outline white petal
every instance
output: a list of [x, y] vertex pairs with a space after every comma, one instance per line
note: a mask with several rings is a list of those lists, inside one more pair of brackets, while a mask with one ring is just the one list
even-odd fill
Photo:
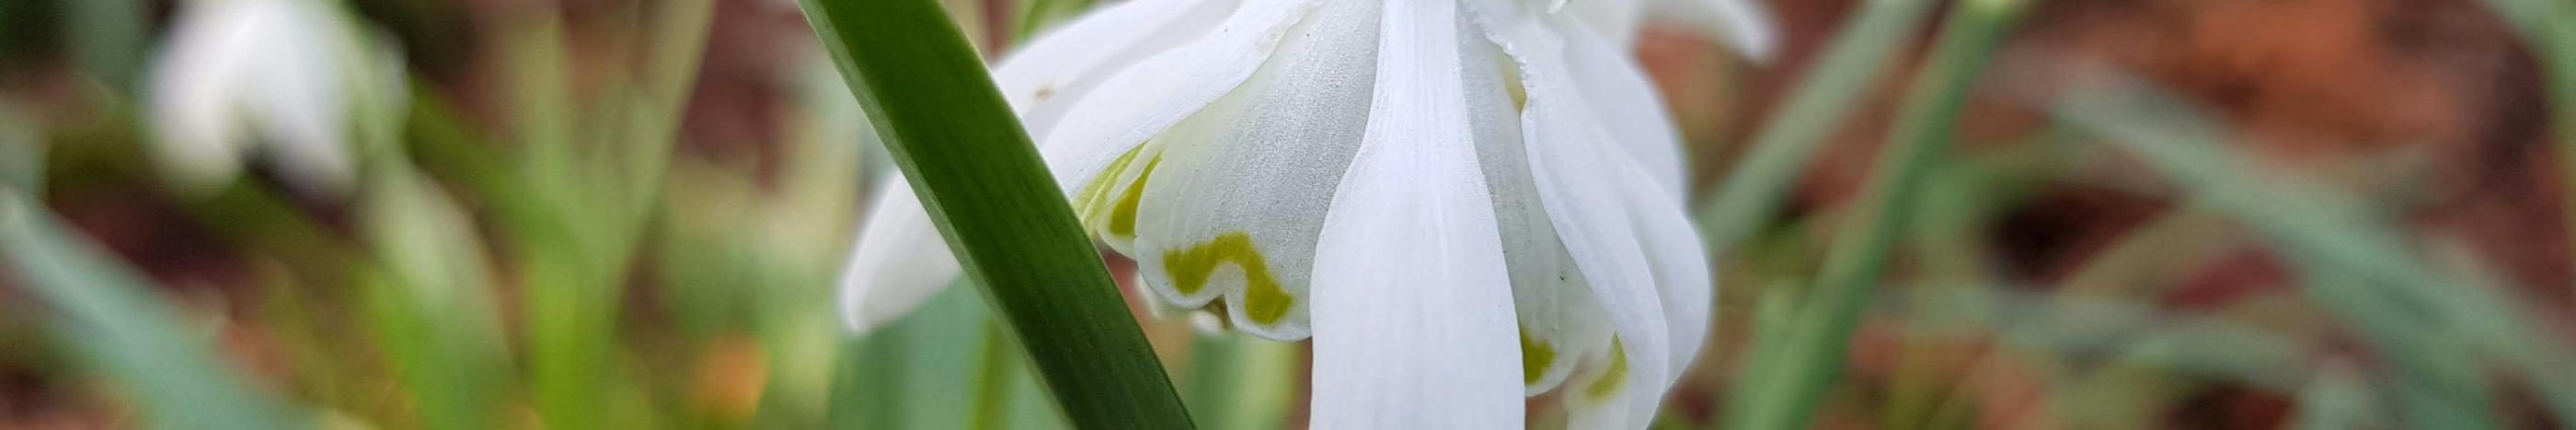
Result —
[[1524, 365], [1525, 394], [1538, 395], [1559, 386], [1578, 366], [1582, 352], [1605, 348], [1612, 331], [1579, 270], [1567, 254], [1541, 202], [1526, 158], [1520, 123], [1517, 74], [1495, 46], [1479, 37], [1471, 37], [1462, 48], [1465, 86], [1482, 177], [1489, 186], [1510, 273]]
[[1684, 170], [1687, 163], [1679, 136], [1660, 96], [1644, 74], [1621, 49], [1589, 32], [1569, 31], [1566, 35], [1566, 58], [1571, 80], [1604, 127], [1660, 187], [1678, 199], [1687, 191]]
[[[1270, 339], [1297, 340], [1307, 336], [1307, 294], [1315, 244], [1333, 195], [1370, 120], [1370, 99], [1377, 60], [1379, 4], [1369, 0], [1327, 0], [1312, 16], [1295, 25], [1276, 52], [1243, 85], [1155, 139], [1159, 152], [1139, 155], [1129, 163], [1151, 169], [1131, 225], [1135, 238], [1132, 253], [1150, 288], [1183, 307], [1195, 307], [1221, 297], [1236, 328]], [[1110, 234], [1123, 231], [1113, 222]]]
[[184, 4], [151, 73], [152, 98], [151, 119], [153, 124], [155, 157], [183, 188], [203, 191], [229, 182], [239, 169], [242, 140], [247, 132], [239, 127], [243, 119], [237, 112], [242, 91], [239, 83], [248, 79], [260, 24], [254, 12], [234, 3], [193, 2]]
[[1586, 389], [1569, 397], [1576, 428], [1640, 428], [1650, 423], [1671, 372], [1668, 323], [1649, 267], [1615, 178], [1623, 150], [1599, 150], [1618, 144], [1591, 114], [1576, 84], [1572, 83], [1559, 33], [1572, 26], [1556, 16], [1540, 14], [1497, 0], [1470, 0], [1485, 33], [1518, 62], [1529, 103], [1522, 124], [1535, 184], [1552, 223], [1618, 333], [1621, 354], [1610, 354], [1616, 371], [1603, 390]]
[[997, 85], [1031, 136], [1046, 136], [1071, 105], [1116, 72], [1125, 67], [1202, 37], [1238, 5], [1236, 0], [1134, 0], [1104, 6], [1038, 36], [999, 62], [992, 72]]
[[348, 144], [353, 85], [374, 78], [359, 61], [380, 58], [363, 49], [366, 39], [354, 31], [332, 6], [301, 0], [242, 0], [188, 2], [153, 73], [153, 116], [159, 157], [184, 189], [201, 190], [227, 183], [239, 171], [239, 157], [261, 142], [260, 154], [273, 157], [289, 184], [327, 196], [343, 194], [353, 182], [355, 162]]
[[1596, 116], [1629, 157], [1611, 157], [1613, 180], [1618, 181], [1638, 237], [1645, 248], [1670, 332], [1671, 378], [1677, 378], [1698, 351], [1708, 328], [1713, 284], [1707, 270], [1706, 253], [1683, 202], [1687, 195], [1681, 143], [1659, 97], [1638, 69], [1607, 42], [1580, 31], [1567, 33], [1568, 68]]
[[846, 324], [855, 332], [862, 332], [902, 316], [955, 280], [962, 270], [909, 184], [899, 178], [886, 185], [870, 207], [868, 216], [858, 233], [855, 247], [840, 279], [840, 310]]
[[241, 85], [243, 107], [259, 124], [268, 145], [266, 155], [273, 157], [288, 182], [308, 190], [336, 194], [354, 182], [354, 162], [349, 146], [350, 84], [361, 78], [352, 63], [356, 36], [343, 26], [336, 11], [322, 4], [300, 0], [254, 0], [239, 3], [257, 17], [257, 48], [248, 51], [250, 65]]
[[1654, 283], [1668, 330], [1670, 375], [1663, 383], [1669, 384], [1678, 379], [1698, 353], [1710, 324], [1713, 291], [1716, 287], [1708, 269], [1708, 257], [1699, 236], [1681, 201], [1652, 183], [1635, 169], [1625, 169], [1622, 190], [1632, 222], [1654, 277]]
[[1647, 2], [1664, 0], [1587, 0], [1572, 3], [1566, 11], [1576, 16], [1587, 24], [1587, 28], [1598, 31], [1600, 36], [1624, 49], [1633, 46], [1646, 14]]
[[1069, 196], [1086, 187], [1112, 162], [1152, 136], [1158, 135], [1228, 92], [1250, 76], [1272, 52], [1292, 24], [1312, 10], [1315, 0], [1276, 0], [1245, 3], [1206, 37], [1161, 53], [1116, 73], [1073, 103], [1050, 133], [1040, 137], [1039, 144], [1057, 181]]
[[1474, 156], [1459, 73], [1452, 3], [1441, 1], [1386, 1], [1385, 43], [1366, 140], [1332, 204], [1327, 229], [1319, 244], [1316, 298], [1313, 429], [1500, 429], [1521, 427], [1524, 400], [1519, 392], [1518, 349], [1514, 342], [1511, 296], [1499, 284], [1509, 282], [1488, 196]]

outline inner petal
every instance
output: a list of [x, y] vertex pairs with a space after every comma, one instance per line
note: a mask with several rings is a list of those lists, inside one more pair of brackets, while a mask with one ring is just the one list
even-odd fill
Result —
[[1525, 394], [1535, 396], [1560, 386], [1580, 363], [1581, 354], [1605, 346], [1611, 330], [1581, 275], [1568, 255], [1542, 205], [1530, 170], [1519, 124], [1524, 97], [1519, 91], [1517, 72], [1492, 43], [1470, 33], [1462, 35], [1468, 70], [1464, 73], [1479, 164], [1493, 196], [1493, 205], [1505, 250], [1523, 351]]
[[[1290, 29], [1279, 48], [1245, 83], [1153, 140], [1161, 145], [1133, 216], [1135, 243], [1128, 255], [1137, 259], [1148, 285], [1182, 307], [1199, 307], [1221, 298], [1236, 327], [1267, 338], [1290, 340], [1307, 336], [1305, 300], [1316, 241], [1334, 193], [1353, 156], [1367, 122], [1375, 75], [1379, 4], [1364, 0], [1327, 0], [1313, 14]], [[1109, 226], [1114, 234], [1119, 219], [1113, 211]]]

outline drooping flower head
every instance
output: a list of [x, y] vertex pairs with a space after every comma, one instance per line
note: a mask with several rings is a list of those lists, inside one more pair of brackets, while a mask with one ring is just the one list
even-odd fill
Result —
[[[1233, 328], [1269, 339], [1315, 341], [1314, 422], [1320, 428], [1491, 428], [1520, 426], [1524, 396], [1558, 393], [1578, 428], [1636, 428], [1648, 425], [1660, 397], [1698, 350], [1708, 324], [1712, 283], [1698, 238], [1685, 216], [1682, 150], [1657, 96], [1624, 53], [1639, 5], [1618, 0], [1584, 0], [1572, 5], [1518, 0], [1136, 0], [1095, 12], [1039, 39], [995, 69], [996, 80], [1029, 129], [1093, 237], [1136, 262], [1148, 291], [1167, 304], [1223, 314]], [[845, 282], [844, 312], [863, 329], [900, 313], [956, 274], [916, 200], [898, 182], [872, 212]], [[1752, 29], [1730, 39], [1756, 53], [1769, 43], [1766, 23], [1743, 4], [1707, 8], [1738, 13]], [[1584, 7], [1626, 9], [1583, 14]]]
[[310, 192], [335, 193], [346, 189], [355, 176], [351, 142], [362, 141], [355, 123], [397, 116], [406, 100], [401, 61], [394, 49], [350, 20], [344, 12], [324, 0], [190, 0], [182, 3], [167, 42], [159, 50], [149, 81], [155, 157], [180, 188], [198, 192], [226, 184], [238, 173], [244, 155], [264, 154], [277, 163], [286, 179]]

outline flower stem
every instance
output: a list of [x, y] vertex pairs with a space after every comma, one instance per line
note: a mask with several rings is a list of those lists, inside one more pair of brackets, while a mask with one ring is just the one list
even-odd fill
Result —
[[959, 260], [996, 308], [1007, 332], [1017, 336], [1071, 423], [1080, 428], [1190, 429], [1191, 421], [1088, 238], [1083, 235], [1061, 191], [962, 34], [934, 0], [804, 0], [804, 12], [898, 165], [915, 189]]
[[1014, 386], [1014, 378], [1018, 373], [1007, 336], [998, 323], [987, 320], [982, 322], [982, 345], [979, 356], [977, 384], [970, 416], [967, 420], [970, 429], [981, 430], [1000, 430], [1012, 428], [1010, 410]]

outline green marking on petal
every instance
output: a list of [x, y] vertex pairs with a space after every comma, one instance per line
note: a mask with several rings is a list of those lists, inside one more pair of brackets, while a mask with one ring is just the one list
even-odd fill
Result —
[[1586, 393], [1595, 398], [1605, 399], [1619, 392], [1623, 385], [1629, 369], [1628, 362], [1621, 340], [1614, 336], [1610, 347], [1608, 368], [1601, 376], [1586, 387]]
[[1219, 264], [1232, 263], [1242, 270], [1248, 284], [1242, 311], [1253, 322], [1265, 325], [1275, 324], [1287, 314], [1295, 299], [1287, 294], [1270, 274], [1265, 259], [1245, 232], [1228, 232], [1220, 235], [1210, 242], [1177, 251], [1167, 251], [1164, 255], [1164, 266], [1176, 289], [1183, 294], [1196, 294], [1203, 289]]
[[1103, 202], [1111, 188], [1111, 184], [1128, 166], [1137, 155], [1143, 150], [1145, 145], [1135, 146], [1117, 158], [1097, 175], [1091, 178], [1075, 196], [1073, 206], [1088, 226], [1100, 214]]
[[1533, 338], [1524, 328], [1519, 331], [1519, 338], [1524, 367], [1525, 384], [1532, 385], [1538, 384], [1546, 371], [1556, 358], [1556, 352], [1554, 348], [1544, 341]]
[[1154, 170], [1158, 166], [1160, 159], [1159, 154], [1147, 163], [1137, 179], [1132, 182], [1113, 210], [1108, 228], [1111, 234], [1122, 236], [1133, 236], [1135, 231], [1136, 215], [1145, 186]]

